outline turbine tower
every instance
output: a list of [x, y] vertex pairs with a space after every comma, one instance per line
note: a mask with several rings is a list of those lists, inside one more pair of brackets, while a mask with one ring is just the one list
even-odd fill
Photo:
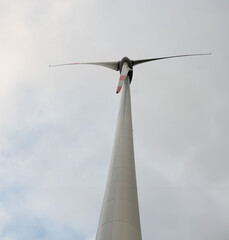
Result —
[[137, 189], [135, 169], [134, 152], [131, 110], [130, 87], [130, 80], [128, 75], [124, 81], [117, 123], [116, 133], [115, 138], [107, 183], [100, 219], [97, 233], [96, 240], [141, 240], [141, 231], [139, 213]]
[[[131, 106], [130, 85], [133, 75], [133, 66], [146, 62], [170, 58], [203, 55], [210, 55], [208, 54], [190, 54], [188, 55], [182, 55], [140, 60], [131, 60], [125, 57], [119, 62], [103, 62], [81, 63], [82, 64], [90, 64], [103, 66], [120, 72], [120, 77], [117, 88], [116, 93], [119, 93], [123, 87], [120, 104], [113, 150], [108, 178], [100, 218], [97, 231], [96, 240], [142, 240], [139, 212], [136, 178], [134, 153], [132, 121]], [[74, 65], [79, 63], [68, 63], [66, 64], [50, 65], [50, 67], [67, 65]]]

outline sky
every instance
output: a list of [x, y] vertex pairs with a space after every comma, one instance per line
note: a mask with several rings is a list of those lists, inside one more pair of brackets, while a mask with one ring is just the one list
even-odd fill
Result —
[[229, 126], [229, 70], [228, 65], [229, 43], [229, 2], [225, 0], [175, 0], [128, 0], [124, 1], [82, 0], [0, 0], [0, 184], [0, 240], [94, 240], [99, 219], [111, 155], [120, 99], [120, 95], [115, 93], [120, 73], [102, 67], [85, 65], [48, 68], [49, 64], [75, 62], [118, 61], [126, 55], [131, 59], [139, 59], [181, 54], [212, 52], [211, 56], [192, 57], [158, 61], [136, 66], [131, 87], [135, 153], [142, 235], [142, 239], [167, 240], [229, 240]]

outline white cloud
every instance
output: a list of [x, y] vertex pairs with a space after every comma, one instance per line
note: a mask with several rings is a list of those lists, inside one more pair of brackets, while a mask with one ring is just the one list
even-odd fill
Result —
[[0, 230], [0, 236], [1, 236], [4, 229], [11, 221], [11, 216], [7, 212], [4, 206], [1, 204], [0, 207], [0, 223], [1, 221]]

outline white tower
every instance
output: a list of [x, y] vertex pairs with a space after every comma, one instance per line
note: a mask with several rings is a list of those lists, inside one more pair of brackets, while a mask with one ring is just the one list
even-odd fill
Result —
[[117, 126], [110, 167], [104, 199], [99, 223], [97, 233], [96, 240], [141, 240], [141, 231], [139, 213], [137, 189], [135, 168], [132, 123], [130, 89], [130, 81], [128, 75], [123, 87], [118, 117]]

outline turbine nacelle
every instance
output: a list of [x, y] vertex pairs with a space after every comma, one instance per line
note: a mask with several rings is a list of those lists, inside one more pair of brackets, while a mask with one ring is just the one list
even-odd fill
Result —
[[121, 72], [122, 67], [124, 63], [128, 63], [127, 64], [130, 69], [133, 69], [133, 61], [132, 61], [127, 57], [123, 57], [121, 61], [118, 62], [119, 71]]
[[153, 61], [165, 59], [182, 57], [193, 56], [209, 55], [212, 53], [206, 53], [202, 54], [195, 54], [181, 55], [171, 56], [156, 58], [149, 59], [135, 60], [131, 60], [127, 57], [123, 57], [121, 61], [115, 62], [99, 62], [79, 63], [72, 63], [53, 65], [49, 65], [49, 67], [52, 67], [69, 65], [84, 64], [97, 65], [109, 68], [116, 71], [120, 71], [120, 76], [117, 88], [116, 93], [119, 93], [121, 90], [124, 82], [128, 75], [130, 82], [131, 82], [133, 75], [133, 67], [136, 65], [151, 61]]

